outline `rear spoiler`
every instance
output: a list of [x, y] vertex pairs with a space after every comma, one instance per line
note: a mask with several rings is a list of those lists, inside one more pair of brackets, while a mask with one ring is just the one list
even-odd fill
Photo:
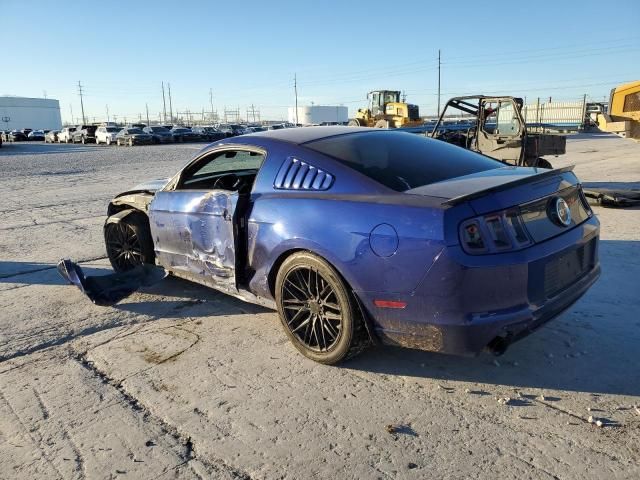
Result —
[[442, 203], [442, 205], [453, 206], [458, 205], [464, 202], [472, 200], [493, 192], [503, 191], [517, 186], [529, 183], [533, 183], [543, 179], [555, 176], [563, 173], [570, 172], [574, 169], [574, 164], [563, 168], [549, 170], [545, 170], [527, 177], [521, 178], [499, 185], [467, 194], [452, 198]]

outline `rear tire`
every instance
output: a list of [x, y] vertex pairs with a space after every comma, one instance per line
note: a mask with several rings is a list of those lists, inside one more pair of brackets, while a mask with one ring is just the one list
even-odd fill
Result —
[[551, 169], [553, 168], [550, 162], [543, 158], [538, 158], [536, 164], [534, 165], [538, 168]]
[[104, 235], [106, 248], [108, 257], [113, 269], [117, 272], [127, 271], [139, 265], [146, 264], [155, 264], [155, 256], [152, 238], [147, 217], [143, 213], [133, 212], [117, 223], [106, 223], [104, 230]]
[[280, 319], [287, 335], [292, 343], [303, 355], [317, 362], [332, 365], [357, 355], [368, 345], [367, 336], [360, 310], [348, 286], [334, 268], [323, 259], [309, 252], [298, 252], [285, 259], [277, 274], [275, 289], [276, 302]]
[[348, 122], [348, 126], [362, 127], [366, 125], [365, 124], [363, 120], [355, 118], [356, 119], [353, 119]]
[[133, 139], [129, 139], [129, 141], [128, 145], [131, 147], [133, 147]]
[[111, 143], [111, 141], [110, 137], [107, 137], [106, 140], [106, 142], [105, 142], [108, 147]]

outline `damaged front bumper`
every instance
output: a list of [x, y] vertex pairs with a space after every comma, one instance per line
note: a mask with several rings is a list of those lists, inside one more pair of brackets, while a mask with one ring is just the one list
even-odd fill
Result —
[[65, 280], [79, 288], [94, 304], [102, 306], [110, 306], [117, 303], [142, 287], [149, 287], [159, 282], [168, 275], [166, 271], [160, 267], [146, 264], [138, 266], [126, 272], [116, 272], [111, 274], [96, 276], [86, 276], [79, 265], [67, 259], [61, 259], [57, 266], [58, 271]]

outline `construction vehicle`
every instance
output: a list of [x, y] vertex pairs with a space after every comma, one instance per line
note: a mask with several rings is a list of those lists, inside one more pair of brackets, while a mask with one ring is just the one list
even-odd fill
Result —
[[[542, 157], [546, 155], [560, 155], [566, 152], [566, 136], [546, 133], [528, 128], [522, 115], [523, 99], [510, 96], [490, 96], [477, 95], [451, 98], [445, 105], [431, 133], [427, 135], [488, 156], [512, 165], [547, 168], [552, 168], [551, 163]], [[462, 119], [452, 124], [445, 119], [448, 114], [450, 119], [452, 111], [459, 118], [462, 114]]]
[[420, 125], [422, 122], [419, 116], [419, 109], [417, 105], [409, 104], [400, 100], [401, 91], [381, 90], [368, 92], [367, 97], [369, 101], [369, 107], [358, 109], [355, 118], [349, 121], [349, 126], [358, 126], [382, 128], [399, 128]]
[[597, 120], [598, 127], [601, 131], [614, 133], [626, 138], [630, 138], [637, 141], [640, 140], [640, 81], [635, 81], [617, 87], [611, 90], [608, 113], [598, 113]]

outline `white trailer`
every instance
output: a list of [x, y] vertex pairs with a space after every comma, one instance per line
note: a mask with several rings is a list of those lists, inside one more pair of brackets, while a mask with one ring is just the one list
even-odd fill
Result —
[[0, 96], [0, 130], [8, 130], [30, 128], [36, 130], [41, 130], [45, 129], [54, 130], [58, 130], [62, 128], [61, 115], [59, 101], [55, 99], [32, 98], [8, 96]]
[[348, 122], [348, 107], [344, 106], [327, 106], [314, 105], [310, 106], [299, 106], [296, 120], [296, 107], [288, 107], [288, 121], [293, 124], [297, 123], [303, 125], [341, 124]]

